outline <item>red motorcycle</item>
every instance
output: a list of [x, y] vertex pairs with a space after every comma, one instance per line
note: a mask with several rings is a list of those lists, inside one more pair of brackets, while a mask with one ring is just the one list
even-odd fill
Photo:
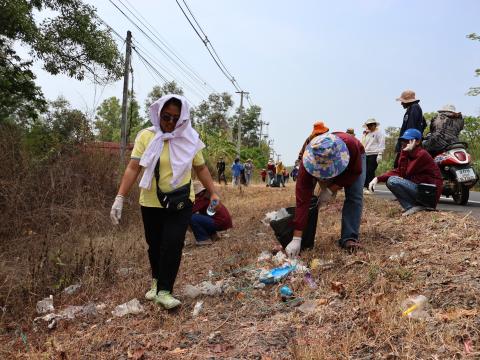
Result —
[[451, 196], [456, 204], [461, 205], [466, 205], [468, 202], [470, 189], [475, 185], [478, 180], [478, 176], [471, 164], [471, 156], [467, 151], [468, 146], [467, 143], [459, 142], [446, 147], [443, 151], [434, 157], [434, 161], [439, 167], [441, 171], [443, 179], [443, 188], [442, 195], [447, 197]]

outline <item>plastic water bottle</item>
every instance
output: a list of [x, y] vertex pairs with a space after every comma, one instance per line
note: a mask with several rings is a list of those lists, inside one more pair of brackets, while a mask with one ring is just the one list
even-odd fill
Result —
[[210, 216], [214, 216], [216, 212], [215, 208], [218, 204], [219, 203], [218, 200], [212, 200], [207, 209], [206, 213]]

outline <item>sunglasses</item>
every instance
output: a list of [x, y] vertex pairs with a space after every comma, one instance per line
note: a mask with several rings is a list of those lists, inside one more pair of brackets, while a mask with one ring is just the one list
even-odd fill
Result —
[[160, 115], [160, 119], [163, 121], [168, 122], [174, 122], [174, 123], [178, 122], [179, 118], [178, 116], [174, 116], [170, 114], [166, 113], [164, 113]]

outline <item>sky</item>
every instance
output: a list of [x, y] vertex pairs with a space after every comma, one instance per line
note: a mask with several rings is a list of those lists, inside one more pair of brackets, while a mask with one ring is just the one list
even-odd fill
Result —
[[[480, 67], [480, 43], [467, 39], [465, 35], [479, 31], [480, 0], [340, 0], [336, 1], [312, 0], [287, 1], [283, 0], [189, 0], [187, 3], [226, 66], [244, 90], [250, 92], [252, 101], [262, 107], [262, 119], [269, 123], [269, 135], [274, 141], [274, 148], [285, 164], [292, 165], [315, 120], [323, 120], [332, 131], [354, 127], [359, 137], [363, 123], [369, 118], [376, 118], [383, 128], [401, 125], [404, 109], [395, 100], [405, 88], [415, 90], [424, 112], [436, 111], [446, 104], [454, 104], [458, 110], [467, 115], [480, 115], [480, 98], [465, 95], [471, 86], [480, 86], [480, 78], [474, 77], [474, 70]], [[178, 56], [216, 91], [232, 93], [237, 107], [240, 99], [233, 87], [216, 66], [202, 43], [184, 17], [174, 0], [129, 0], [134, 7], [170, 46]], [[169, 74], [158, 67], [168, 80], [174, 79], [184, 86], [185, 94], [194, 106], [208, 96], [208, 88], [202, 85], [191, 85], [179, 68], [171, 65], [158, 49], [107, 0], [85, 0], [98, 9], [98, 15], [120, 34], [125, 35], [131, 29], [134, 38]], [[62, 76], [52, 76], [41, 70], [41, 64], [35, 64], [37, 79], [47, 98], [53, 99], [60, 95], [66, 97], [75, 108], [91, 111], [106, 97], [122, 95], [122, 81], [104, 87], [96, 86], [88, 80], [81, 82]], [[134, 88], [141, 105], [153, 86], [160, 83], [133, 53]], [[119, 47], [124, 51], [124, 44], [119, 39]], [[119, 0], [112, 0], [120, 6]]]

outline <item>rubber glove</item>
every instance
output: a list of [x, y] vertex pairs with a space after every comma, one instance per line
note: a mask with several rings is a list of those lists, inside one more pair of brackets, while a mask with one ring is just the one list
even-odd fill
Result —
[[113, 225], [118, 225], [121, 218], [124, 200], [124, 196], [122, 195], [117, 195], [111, 209], [110, 216]]
[[335, 196], [335, 195], [332, 190], [327, 187], [326, 187], [322, 189], [319, 195], [319, 196], [318, 200], [319, 204], [325, 204], [331, 201]]
[[378, 182], [378, 178], [376, 176], [369, 184], [369, 190], [370, 192], [374, 192], [375, 190], [375, 186], [376, 186]]
[[287, 246], [285, 250], [289, 258], [294, 258], [298, 256], [300, 252], [301, 246], [301, 237], [293, 237], [293, 238], [289, 244]]
[[380, 153], [377, 155], [376, 162], [377, 160], [377, 164], [381, 162], [382, 160], [382, 156], [383, 158], [382, 153]]
[[410, 140], [408, 144], [403, 148], [404, 151], [408, 151], [409, 152], [413, 150], [415, 148], [416, 144], [416, 140], [415, 139], [411, 139], [413, 140]]

